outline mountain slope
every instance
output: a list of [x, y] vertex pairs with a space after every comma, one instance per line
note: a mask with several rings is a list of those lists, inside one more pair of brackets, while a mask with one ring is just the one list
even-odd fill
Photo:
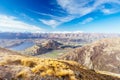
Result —
[[89, 44], [80, 48], [76, 48], [74, 51], [70, 52], [69, 52], [66, 54], [60, 57], [60, 59], [71, 60], [72, 60], [76, 61], [85, 66], [89, 68], [90, 69], [99, 70], [113, 72], [119, 74], [120, 74], [120, 38], [116, 38], [112, 39], [103, 39], [95, 42], [91, 44]]
[[23, 80], [54, 80], [120, 80], [119, 78], [117, 78], [110, 76], [97, 73], [91, 70], [86, 69], [86, 68], [79, 64], [73, 61], [58, 60], [54, 59], [45, 59], [33, 57], [20, 55], [13, 53], [12, 55], [12, 51], [11, 51], [4, 49], [1, 50], [1, 47], [0, 50], [3, 52], [0, 52], [0, 79], [3, 80], [5, 79], [10, 80], [14, 80], [18, 79]]

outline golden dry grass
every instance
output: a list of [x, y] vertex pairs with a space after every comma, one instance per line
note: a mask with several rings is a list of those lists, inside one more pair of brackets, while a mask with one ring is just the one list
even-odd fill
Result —
[[[69, 61], [53, 59], [45, 59], [33, 57], [20, 55], [14, 54], [13, 56], [12, 52], [8, 54], [7, 51], [6, 53], [2, 53], [1, 51], [0, 56], [1, 54], [0, 59], [0, 79], [15, 80], [15, 79], [28, 80], [120, 80], [119, 78], [117, 78], [101, 74], [94, 72], [96, 71], [89, 70], [77, 63], [73, 61]], [[5, 54], [7, 53], [7, 55]]]

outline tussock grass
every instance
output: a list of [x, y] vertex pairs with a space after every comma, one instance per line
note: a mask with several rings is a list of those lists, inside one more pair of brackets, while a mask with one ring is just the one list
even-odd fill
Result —
[[73, 61], [59, 60], [55, 59], [51, 59], [45, 58], [47, 59], [32, 57], [28, 56], [18, 55], [17, 54], [15, 55], [9, 54], [11, 55], [6, 55], [0, 56], [0, 78], [3, 79], [8, 79], [13, 80], [17, 79], [22, 80], [120, 80], [120, 79], [106, 75], [101, 74], [94, 72], [96, 71], [86, 69], [85, 67]]

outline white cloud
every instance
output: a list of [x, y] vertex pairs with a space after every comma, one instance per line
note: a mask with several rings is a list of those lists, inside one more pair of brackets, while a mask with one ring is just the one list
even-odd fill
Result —
[[[75, 16], [70, 16], [62, 17], [52, 16], [53, 19], [48, 20], [40, 19], [38, 20], [40, 21], [44, 24], [49, 26], [53, 28], [55, 28], [61, 24], [65, 22], [67, 22], [75, 18], [73, 17]], [[49, 16], [49, 14], [45, 14], [48, 16]], [[51, 15], [50, 14], [50, 16], [51, 16]]]
[[79, 14], [79, 16], [81, 16], [91, 12], [93, 9], [93, 7], [87, 6], [86, 8], [85, 4], [86, 5], [93, 0], [78, 0], [80, 1], [76, 0], [57, 0], [59, 5], [64, 9], [70, 14], [74, 15]]
[[37, 26], [28, 24], [18, 20], [16, 17], [4, 15], [0, 15], [0, 31], [4, 31], [15, 32], [40, 32], [44, 30], [42, 29]]
[[115, 13], [115, 12], [109, 9], [102, 9], [101, 11], [105, 14], [111, 14]]
[[[104, 5], [106, 3], [108, 3], [112, 5], [114, 3], [118, 4], [119, 6], [120, 4], [120, 0], [78, 0], [80, 1], [76, 0], [57, 0], [58, 4], [69, 13], [69, 14], [82, 16], [94, 11], [95, 10], [99, 9], [99, 6]], [[92, 3], [94, 4], [89, 4]]]
[[[90, 13], [97, 10], [104, 13], [105, 14], [110, 14], [115, 13], [119, 11], [120, 11], [120, 7], [119, 9], [120, 5], [120, 0], [57, 0], [58, 4], [59, 5], [71, 15], [74, 16], [74, 17], [67, 21], [71, 21], [69, 20], [74, 19], [80, 17], [81, 17]], [[106, 9], [105, 7], [103, 8], [99, 8], [102, 6], [106, 4], [107, 2], [109, 4], [114, 7], [110, 8], [112, 9]], [[88, 21], [90, 20], [92, 19], [88, 19]], [[115, 6], [112, 5], [117, 5]], [[91, 3], [93, 4], [90, 4]]]
[[94, 20], [91, 16], [90, 18], [85, 19], [81, 24], [85, 24], [90, 22]]
[[[103, 12], [106, 16], [107, 13], [107, 15], [112, 14], [119, 12], [120, 12], [120, 3], [118, 3], [110, 6], [113, 8], [106, 8], [104, 4], [100, 9], [102, 13]], [[114, 2], [116, 3], [115, 0]], [[118, 4], [119, 4], [119, 5], [118, 6]]]
[[54, 28], [60, 24], [61, 23], [55, 20], [43, 20], [41, 19], [40, 21], [45, 24], [52, 27], [53, 28]]
[[[64, 17], [60, 17], [56, 16], [50, 14], [40, 13], [36, 11], [30, 10], [31, 11], [37, 14], [38, 14], [51, 17], [51, 18], [50, 20], [40, 19], [39, 20], [44, 24], [51, 26], [53, 28], [57, 27], [58, 26], [63, 23], [68, 22], [76, 18], [79, 18], [88, 14], [92, 12], [97, 11], [102, 12], [104, 14], [112, 14], [120, 11], [120, 0], [57, 0], [58, 5], [62, 6], [60, 7], [62, 8], [66, 11], [68, 15]], [[109, 9], [104, 6], [106, 3], [111, 5], [112, 6], [111, 9]], [[103, 6], [105, 7], [102, 7]]]

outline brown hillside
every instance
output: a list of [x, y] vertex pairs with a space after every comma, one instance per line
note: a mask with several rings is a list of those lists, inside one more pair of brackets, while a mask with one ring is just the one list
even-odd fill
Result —
[[101, 74], [95, 72], [90, 70], [88, 70], [84, 67], [77, 63], [72, 61], [67, 61], [51, 59], [44, 59], [33, 57], [25, 56], [14, 54], [8, 53], [11, 51], [4, 49], [3, 48], [1, 53], [0, 51], [0, 80], [31, 80], [120, 80], [119, 78], [117, 78]]
[[71, 52], [69, 52], [63, 56], [60, 57], [60, 59], [71, 60], [72, 60], [76, 61], [85, 66], [89, 68], [90, 69], [99, 70], [112, 72], [120, 74], [120, 38], [117, 38], [113, 39], [104, 39], [100, 40], [88, 45], [84, 46], [80, 48], [78, 48]]

